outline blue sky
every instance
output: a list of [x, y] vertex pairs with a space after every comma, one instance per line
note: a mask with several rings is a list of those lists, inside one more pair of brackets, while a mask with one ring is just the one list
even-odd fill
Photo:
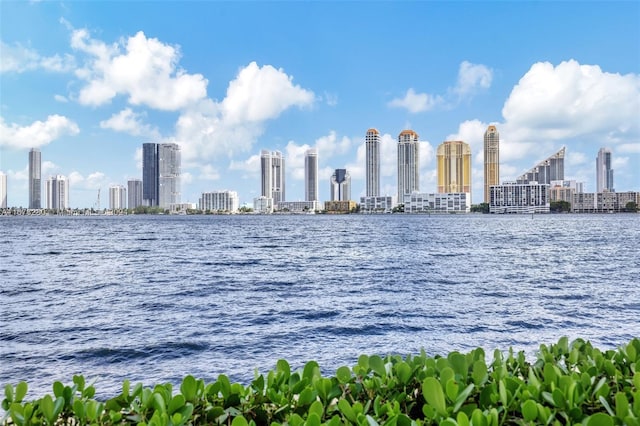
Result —
[[14, 2], [0, 1], [0, 168], [8, 177], [8, 205], [27, 206], [27, 162], [30, 147], [42, 149], [43, 179], [55, 173], [69, 177], [71, 207], [93, 207], [100, 188], [105, 208], [109, 186], [141, 177], [141, 146], [143, 142], [178, 142], [183, 152], [183, 202], [196, 202], [201, 192], [226, 189], [238, 191], [241, 205], [260, 195], [259, 154], [261, 149], [280, 150], [286, 155], [287, 200], [304, 200], [304, 151], [311, 146], [318, 148], [321, 200], [329, 197], [329, 178], [334, 168], [347, 168], [352, 174], [352, 199], [364, 195], [364, 138], [367, 128], [376, 127], [383, 136], [382, 192], [392, 195], [396, 192], [396, 139], [403, 129], [415, 129], [421, 140], [421, 192], [436, 192], [435, 150], [444, 140], [465, 140], [473, 149], [473, 203], [482, 202], [482, 136], [488, 124], [496, 124], [501, 136], [501, 180], [512, 179], [566, 145], [565, 178], [585, 181], [586, 191], [595, 192], [595, 158], [601, 146], [613, 149], [615, 190], [640, 190], [640, 2], [171, 2]]

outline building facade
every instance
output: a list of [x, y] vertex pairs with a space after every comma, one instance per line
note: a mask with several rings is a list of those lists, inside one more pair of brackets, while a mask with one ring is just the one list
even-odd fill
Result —
[[405, 194], [410, 194], [415, 191], [419, 191], [419, 170], [420, 166], [419, 147], [419, 136], [414, 130], [403, 130], [398, 137], [398, 145], [397, 166], [398, 176], [397, 180], [398, 188], [397, 200], [401, 204]]
[[142, 180], [138, 179], [130, 179], [127, 183], [128, 202], [127, 207], [130, 209], [134, 209], [140, 206], [144, 206], [143, 199], [143, 185]]
[[181, 169], [181, 156], [180, 145], [173, 143], [163, 143], [159, 144], [151, 143], [143, 143], [143, 204], [146, 206], [156, 206], [165, 209], [170, 209], [172, 204], [180, 204], [181, 200], [181, 183], [180, 179]]
[[317, 149], [311, 148], [306, 151], [305, 156], [305, 201], [319, 201], [318, 190], [318, 162]]
[[221, 212], [227, 212], [234, 213], [238, 211], [239, 207], [239, 199], [237, 191], [230, 191], [226, 190], [224, 191], [217, 191], [202, 193], [199, 203], [199, 209], [204, 211]]
[[539, 184], [545, 184], [550, 185], [551, 181], [556, 180], [564, 180], [564, 161], [566, 148], [562, 147], [559, 151], [542, 161], [519, 177], [515, 180], [519, 184], [525, 184], [537, 182]]
[[142, 172], [143, 192], [143, 206], [154, 207], [158, 206], [158, 166], [157, 145], [154, 143], [143, 143], [143, 168]]
[[28, 174], [29, 182], [29, 209], [38, 209], [42, 208], [41, 191], [42, 191], [41, 170], [41, 154], [40, 150], [34, 148], [29, 151], [29, 176]]
[[336, 200], [334, 201], [328, 201], [324, 203], [324, 208], [327, 213], [349, 213], [354, 211], [357, 207], [357, 203], [351, 200], [347, 200], [343, 201]]
[[542, 213], [550, 213], [549, 190], [549, 184], [528, 183], [524, 184], [513, 182], [504, 182], [500, 185], [495, 185], [490, 187], [490, 213], [507, 214], [519, 213], [523, 214]]
[[0, 208], [7, 208], [7, 175], [0, 171]]
[[335, 169], [335, 170], [330, 179], [330, 201], [347, 201], [351, 200], [351, 178], [349, 172], [345, 169]]
[[471, 149], [469, 145], [462, 141], [445, 141], [437, 147], [437, 193], [471, 193]]
[[380, 169], [381, 165], [380, 160], [380, 135], [377, 129], [373, 128], [367, 130], [365, 138], [366, 165], [366, 197], [378, 197], [380, 194]]
[[266, 150], [261, 150], [261, 194], [263, 197], [272, 198], [273, 200], [272, 205], [285, 200], [285, 159], [280, 151], [276, 151], [270, 152]]
[[127, 188], [121, 185], [114, 185], [109, 187], [109, 206], [110, 210], [123, 210], [127, 208]]
[[46, 183], [46, 201], [47, 209], [52, 210], [65, 210], [69, 208], [69, 182], [65, 176], [59, 175], [49, 177]]
[[269, 197], [262, 196], [254, 198], [253, 203], [254, 207], [253, 208], [255, 213], [259, 213], [264, 214], [271, 213], [274, 211], [273, 198]]
[[404, 213], [469, 213], [471, 205], [471, 193], [423, 193], [415, 192], [404, 196]]
[[360, 198], [360, 213], [391, 213], [396, 203], [395, 197], [389, 196], [366, 196]]
[[314, 213], [318, 211], [324, 210], [324, 203], [317, 201], [285, 201], [278, 203], [275, 207], [275, 211], [283, 212], [298, 213]]
[[490, 201], [490, 186], [499, 184], [499, 133], [494, 125], [489, 125], [484, 134], [484, 148], [483, 152], [484, 158], [484, 202], [488, 204]]
[[596, 160], [596, 181], [597, 193], [601, 193], [607, 191], [614, 192], [612, 161], [612, 151], [608, 148], [601, 148], [598, 152]]

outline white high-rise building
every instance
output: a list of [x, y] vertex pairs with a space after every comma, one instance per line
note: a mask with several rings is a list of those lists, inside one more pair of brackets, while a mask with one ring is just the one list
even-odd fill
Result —
[[418, 134], [412, 130], [403, 130], [398, 137], [398, 155], [397, 159], [398, 169], [398, 195], [397, 200], [401, 204], [405, 194], [410, 194], [415, 191], [419, 191], [419, 167], [420, 167]]
[[489, 125], [484, 135], [484, 202], [488, 204], [490, 201], [490, 186], [499, 184], [499, 133], [494, 125]]
[[335, 170], [331, 177], [330, 184], [330, 201], [351, 201], [351, 180], [350, 175], [346, 169], [335, 169]]
[[114, 185], [109, 187], [109, 205], [110, 210], [121, 210], [126, 209], [127, 195], [127, 190], [124, 186], [120, 185]]
[[233, 213], [238, 211], [239, 205], [239, 199], [236, 191], [231, 191], [226, 190], [222, 191], [215, 191], [206, 193], [202, 193], [199, 203], [199, 210], [216, 212], [220, 211]]
[[278, 151], [270, 152], [266, 150], [261, 150], [261, 196], [272, 199], [274, 205], [281, 201], [285, 201], [285, 160], [281, 152]]
[[42, 186], [41, 177], [41, 152], [37, 149], [30, 149], [29, 156], [29, 173], [28, 177], [29, 181], [29, 209], [38, 209], [42, 208], [41, 195]]
[[374, 128], [371, 128], [367, 130], [365, 138], [366, 158], [366, 197], [378, 197], [380, 194], [380, 135], [378, 130]]
[[612, 161], [612, 151], [608, 148], [601, 148], [598, 152], [596, 160], [596, 174], [597, 172], [596, 181], [597, 193], [601, 193], [607, 191], [614, 192]]
[[0, 173], [0, 208], [7, 208], [7, 176], [1, 170]]
[[46, 191], [47, 209], [52, 210], [65, 210], [69, 208], [69, 182], [65, 176], [59, 175], [49, 177], [46, 183]]
[[318, 164], [317, 149], [311, 148], [306, 151], [305, 156], [305, 201], [319, 201], [318, 192]]
[[128, 197], [128, 202], [127, 207], [130, 209], [134, 209], [138, 207], [143, 205], [143, 185], [142, 180], [138, 179], [131, 179], [127, 181]]
[[180, 180], [181, 166], [181, 158], [180, 145], [173, 143], [163, 143], [158, 145], [158, 206], [165, 209], [170, 209], [172, 205], [180, 204], [181, 200], [181, 184]]

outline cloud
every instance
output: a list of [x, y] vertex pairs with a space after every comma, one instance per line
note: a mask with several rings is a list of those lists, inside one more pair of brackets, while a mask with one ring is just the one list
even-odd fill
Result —
[[229, 83], [225, 99], [218, 103], [210, 99], [203, 100], [184, 111], [180, 116], [176, 125], [175, 141], [182, 144], [183, 158], [187, 163], [211, 160], [222, 155], [231, 157], [237, 153], [249, 151], [259, 136], [263, 134], [266, 121], [276, 118], [287, 109], [294, 107], [304, 108], [312, 105], [316, 96], [310, 91], [293, 84], [293, 78], [280, 69], [267, 65], [260, 67], [254, 61], [240, 70], [236, 78]]
[[68, 101], [68, 100], [65, 96], [57, 94], [55, 95], [54, 96], [54, 100], [61, 103], [67, 103]]
[[435, 107], [443, 103], [443, 98], [439, 96], [436, 96], [425, 93], [416, 93], [413, 88], [409, 88], [403, 98], [396, 98], [389, 102], [387, 106], [394, 108], [404, 108], [412, 113], [416, 113], [431, 110]]
[[113, 115], [108, 120], [100, 121], [100, 127], [106, 129], [111, 129], [115, 131], [127, 133], [136, 136], [146, 136], [153, 139], [160, 139], [160, 134], [156, 128], [142, 122], [141, 118], [147, 115], [144, 113], [135, 113], [129, 108], [125, 108], [125, 109]]
[[473, 64], [467, 61], [463, 61], [460, 65], [457, 83], [452, 91], [462, 97], [470, 96], [480, 89], [486, 89], [491, 86], [493, 75], [493, 71], [485, 65], [479, 64]]
[[554, 141], [583, 136], [587, 136], [603, 143], [623, 143], [636, 142], [640, 134], [640, 75], [636, 74], [623, 75], [604, 72], [597, 65], [582, 65], [573, 59], [555, 66], [548, 62], [539, 62], [533, 65], [513, 89], [502, 110], [506, 125], [514, 139], [530, 142]]
[[[261, 164], [260, 155], [253, 155], [246, 160], [242, 161], [231, 161], [229, 168], [231, 170], [237, 170], [245, 172], [252, 177], [260, 175], [260, 170]], [[246, 174], [244, 177], [248, 177]]]
[[486, 89], [491, 86], [493, 75], [493, 71], [487, 66], [480, 64], [473, 64], [467, 61], [463, 61], [460, 65], [456, 85], [448, 89], [446, 93], [442, 95], [423, 93], [417, 93], [413, 88], [409, 88], [403, 98], [396, 98], [389, 102], [388, 106], [394, 108], [403, 108], [412, 113], [416, 113], [428, 111], [438, 108], [452, 108], [459, 102], [464, 99], [469, 99], [480, 89]]
[[628, 143], [626, 144], [622, 144], [618, 146], [617, 145], [616, 151], [621, 153], [636, 154], [640, 154], [640, 143]]
[[85, 105], [98, 106], [109, 102], [118, 95], [128, 96], [128, 102], [133, 105], [144, 105], [155, 109], [172, 111], [181, 109], [206, 97], [207, 80], [200, 74], [189, 74], [177, 65], [180, 58], [179, 47], [164, 44], [155, 38], [147, 38], [141, 30], [133, 36], [110, 45], [98, 40], [92, 39], [86, 29], [72, 31], [71, 48], [86, 54], [88, 58], [83, 68], [77, 70], [76, 75], [81, 79], [86, 81], [86, 85], [81, 89], [78, 98], [79, 102]]
[[12, 72], [19, 73], [41, 69], [46, 71], [55, 72], [71, 72], [75, 67], [75, 60], [72, 55], [66, 54], [62, 56], [57, 55], [46, 57], [42, 56], [34, 49], [23, 46], [18, 43], [11, 45], [0, 41], [0, 72]]
[[75, 135], [79, 133], [79, 128], [76, 123], [63, 116], [57, 115], [49, 115], [46, 121], [36, 121], [29, 125], [23, 126], [13, 123], [9, 125], [5, 124], [4, 120], [0, 116], [0, 146], [7, 146], [17, 148], [36, 148], [47, 144], [65, 135]]
[[[94, 172], [85, 177], [77, 171], [73, 171], [68, 175], [70, 190], [82, 189], [85, 190], [97, 190], [104, 186], [108, 185], [107, 179], [104, 173], [100, 172]], [[108, 193], [106, 194], [102, 194], [101, 199], [104, 204], [105, 200], [108, 204]], [[97, 201], [97, 194], [96, 199]]]
[[[293, 141], [289, 141], [285, 149], [286, 166], [286, 170], [294, 180], [304, 180], [305, 172], [305, 156], [306, 152], [310, 147], [308, 144], [298, 145]], [[322, 159], [326, 161], [326, 158]]]

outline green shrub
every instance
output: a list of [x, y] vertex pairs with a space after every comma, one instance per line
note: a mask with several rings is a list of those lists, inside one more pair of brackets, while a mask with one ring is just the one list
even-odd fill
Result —
[[601, 351], [582, 339], [571, 342], [564, 336], [557, 344], [541, 345], [534, 363], [528, 363], [523, 352], [495, 351], [491, 362], [487, 362], [484, 350], [479, 348], [465, 354], [453, 352], [445, 356], [428, 357], [424, 352], [414, 356], [360, 356], [355, 366], [338, 368], [334, 376], [323, 377], [316, 361], [310, 361], [299, 371], [292, 371], [286, 360], [279, 360], [273, 370], [264, 375], [257, 375], [249, 385], [232, 383], [222, 374], [211, 384], [187, 375], [177, 391], [171, 384], [160, 384], [151, 388], [124, 382], [122, 393], [106, 401], [94, 400], [95, 389], [93, 385], [86, 386], [83, 376], [74, 376], [70, 386], [55, 381], [52, 394], [30, 402], [24, 401], [28, 384], [6, 385], [2, 407], [5, 413], [1, 423], [20, 425], [183, 425], [227, 424], [232, 426], [255, 425], [392, 425], [494, 426], [503, 425], [581, 425], [592, 426], [619, 425], [640, 426], [640, 373], [636, 368], [640, 355], [640, 340], [635, 338], [617, 350]]

